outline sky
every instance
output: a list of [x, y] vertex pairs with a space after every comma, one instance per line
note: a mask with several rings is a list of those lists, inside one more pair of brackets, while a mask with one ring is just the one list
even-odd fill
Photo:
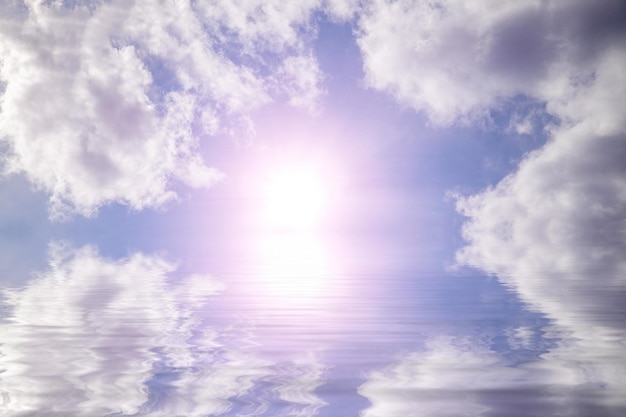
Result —
[[626, 412], [626, 162], [626, 3], [622, 0], [486, 0], [474, 3], [455, 0], [210, 0], [0, 0], [0, 416], [348, 416], [373, 417], [474, 416], [623, 416]]

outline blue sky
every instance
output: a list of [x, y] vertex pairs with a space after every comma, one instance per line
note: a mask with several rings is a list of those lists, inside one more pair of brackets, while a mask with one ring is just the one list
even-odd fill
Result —
[[28, 1], [9, 1], [0, 5], [0, 270], [1, 308], [0, 415], [53, 415], [271, 415], [380, 417], [506, 415], [616, 416], [625, 413], [624, 390], [626, 191], [626, 121], [622, 104], [626, 95], [626, 6], [619, 0], [438, 2], [416, 0], [197, 1]]

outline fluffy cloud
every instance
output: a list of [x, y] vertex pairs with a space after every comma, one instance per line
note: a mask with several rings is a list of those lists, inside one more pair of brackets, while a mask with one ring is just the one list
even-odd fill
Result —
[[[562, 316], [589, 310], [603, 298], [608, 311], [617, 307], [619, 297], [624, 294], [624, 253], [626, 206], [626, 116], [622, 110], [622, 101], [626, 94], [626, 41], [626, 5], [619, 1], [596, 2], [581, 0], [568, 2], [508, 1], [470, 3], [453, 0], [437, 1], [400, 1], [373, 1], [361, 21], [359, 38], [368, 82], [374, 87], [388, 92], [416, 109], [426, 111], [435, 122], [449, 122], [492, 109], [501, 100], [523, 95], [545, 103], [547, 112], [559, 122], [548, 130], [550, 139], [546, 145], [526, 157], [517, 170], [496, 186], [474, 196], [459, 199], [458, 210], [470, 219], [463, 230], [469, 245], [459, 253], [459, 262], [483, 269], [517, 288], [524, 299], [544, 311]], [[516, 113], [512, 128], [522, 133], [531, 133], [533, 113], [523, 117]], [[603, 284], [582, 291], [592, 277]], [[561, 285], [545, 286], [545, 279], [548, 275]]]
[[5, 6], [0, 23], [0, 137], [9, 147], [4, 153], [5, 171], [25, 174], [36, 186], [50, 193], [51, 217], [61, 218], [72, 212], [90, 216], [102, 205], [114, 202], [125, 204], [135, 209], [158, 206], [174, 198], [171, 181], [178, 181], [194, 187], [210, 186], [224, 176], [217, 170], [206, 166], [198, 153], [199, 137], [245, 122], [247, 112], [280, 96], [301, 107], [313, 108], [320, 93], [320, 74], [309, 46], [313, 31], [309, 24], [313, 11], [324, 7], [341, 12], [341, 2], [299, 2], [286, 6], [281, 2], [168, 2], [155, 0], [146, 2], [110, 1], [86, 5], [30, 0], [19, 6]]
[[597, 324], [621, 325], [626, 312], [623, 301], [626, 296], [626, 261], [624, 255], [624, 243], [626, 239], [626, 164], [626, 138], [624, 134], [592, 137], [586, 129], [573, 129], [559, 134], [542, 149], [527, 157], [516, 172], [491, 189], [459, 201], [459, 210], [470, 219], [464, 227], [464, 235], [470, 244], [457, 254], [460, 263], [477, 267], [498, 276], [500, 280], [514, 288], [524, 301], [553, 317], [574, 322], [587, 321]]
[[424, 1], [404, 0], [392, 1], [374, 0], [360, 22], [359, 45], [362, 51], [367, 84], [389, 93], [408, 106], [425, 111], [433, 121], [444, 124], [464, 118], [481, 115], [504, 100], [519, 95], [529, 95], [541, 100], [557, 100], [565, 97], [571, 89], [589, 82], [593, 78], [597, 59], [620, 44], [626, 31], [623, 21], [626, 12], [623, 2], [610, 0], [602, 2], [582, 0], [564, 2], [514, 1], [463, 2], [459, 0]]
[[[193, 275], [181, 280], [170, 278], [175, 266], [159, 257], [138, 254], [116, 261], [103, 258], [90, 246], [75, 250], [65, 245], [53, 245], [49, 270], [39, 274], [23, 288], [4, 291], [2, 295], [10, 311], [9, 318], [1, 324], [2, 342], [0, 349], [0, 404], [6, 416], [39, 416], [44, 409], [49, 416], [90, 416], [120, 413], [126, 415], [201, 416], [222, 414], [234, 410], [238, 402], [247, 403], [246, 415], [264, 412], [268, 405], [255, 399], [260, 389], [272, 387], [268, 397], [282, 400], [281, 405], [290, 415], [313, 416], [324, 403], [313, 391], [324, 382], [325, 366], [313, 355], [291, 361], [286, 357], [281, 365], [265, 359], [251, 349], [250, 330], [233, 326], [222, 332], [204, 324], [201, 314], [209, 297], [219, 292], [222, 284], [206, 276]], [[280, 415], [280, 408], [272, 415]]]
[[323, 91], [318, 87], [318, 83], [322, 75], [316, 60], [311, 56], [299, 56], [286, 59], [277, 74], [277, 83], [283, 86], [282, 88], [289, 98], [289, 103], [294, 106], [305, 109], [312, 113], [316, 111], [319, 98], [323, 95]]

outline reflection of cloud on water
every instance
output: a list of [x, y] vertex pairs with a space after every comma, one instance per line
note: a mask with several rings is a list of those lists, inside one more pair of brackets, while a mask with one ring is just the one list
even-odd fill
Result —
[[[542, 357], [539, 361], [518, 365], [505, 361], [499, 353], [484, 342], [477, 339], [443, 336], [430, 338], [424, 350], [411, 352], [400, 356], [397, 361], [382, 369], [370, 372], [366, 376], [366, 382], [360, 386], [358, 392], [371, 402], [371, 406], [361, 413], [362, 417], [402, 417], [521, 416], [529, 417], [541, 415], [613, 417], [623, 415], [624, 408], [620, 408], [620, 387], [607, 393], [605, 387], [596, 382], [598, 378], [605, 380], [611, 375], [594, 375], [595, 367], [587, 368], [571, 358], [607, 354], [603, 352], [586, 351], [587, 346], [560, 347]], [[614, 370], [614, 377], [622, 372], [617, 366]], [[614, 355], [619, 353], [619, 346], [615, 343]]]
[[482, 391], [523, 386], [526, 372], [506, 365], [496, 353], [474, 341], [443, 336], [439, 336], [428, 341], [425, 351], [405, 354], [396, 362], [384, 369], [371, 372], [367, 376], [367, 380], [359, 389], [359, 394], [366, 397], [373, 405], [362, 413], [362, 417], [423, 417], [472, 416], [479, 415], [487, 409], [481, 402], [478, 394]]
[[137, 255], [120, 262], [112, 262], [100, 258], [91, 247], [84, 248], [72, 255], [66, 248], [56, 247], [52, 256], [50, 270], [41, 275], [24, 289], [5, 292], [8, 302], [14, 309], [10, 322], [2, 325], [3, 339], [1, 365], [7, 371], [2, 374], [1, 389], [6, 409], [27, 414], [43, 410], [54, 412], [72, 412], [78, 415], [104, 414], [113, 412], [136, 413], [148, 395], [143, 385], [152, 377], [151, 366], [158, 358], [149, 348], [166, 342], [178, 324], [176, 300], [165, 288], [165, 275], [173, 270], [172, 265], [158, 258]]
[[310, 417], [317, 414], [318, 409], [328, 404], [315, 394], [315, 390], [323, 383], [327, 367], [319, 361], [315, 354], [310, 352], [296, 359], [283, 371], [283, 377], [289, 382], [277, 385], [276, 390], [280, 399], [290, 404], [287, 415], [303, 417]]
[[[624, 368], [620, 361], [624, 354], [625, 334], [603, 328], [589, 328], [582, 338], [573, 337], [582, 333], [563, 334], [553, 325], [546, 327], [551, 333], [545, 337], [556, 341], [556, 347], [539, 356], [538, 360], [520, 364], [508, 361], [487, 342], [474, 338], [453, 337], [439, 335], [428, 340], [425, 349], [404, 354], [387, 367], [368, 373], [358, 392], [372, 403], [363, 413], [361, 417], [496, 416], [532, 416], [541, 415], [615, 417], [624, 415]], [[515, 335], [508, 340], [519, 343], [516, 337], [523, 339], [525, 345], [511, 346], [515, 349], [530, 348], [533, 330], [527, 326], [511, 332]]]
[[174, 415], [197, 416], [229, 415], [313, 417], [326, 403], [315, 394], [316, 388], [323, 384], [326, 367], [311, 353], [304, 358], [297, 358], [284, 364], [278, 364], [261, 358], [246, 349], [227, 349], [216, 343], [220, 336], [212, 332], [204, 342], [198, 341], [199, 344], [213, 345], [219, 349], [206, 351], [204, 355], [198, 355], [179, 372], [175, 381], [170, 384], [168, 391], [161, 394], [158, 401], [162, 402], [157, 411], [150, 412], [149, 415], [167, 417]]
[[[565, 327], [561, 328], [557, 325], [549, 327], [558, 342], [557, 346], [541, 356], [541, 360], [527, 365], [528, 368], [540, 372], [547, 381], [557, 386], [560, 385], [571, 388], [572, 396], [581, 397], [585, 396], [598, 408], [592, 414], [596, 416], [620, 416], [626, 414], [626, 366], [623, 361], [626, 354], [626, 331], [604, 326], [586, 326], [582, 325], [571, 328]], [[589, 415], [589, 411], [573, 410], [569, 415]]]
[[[295, 415], [312, 416], [322, 403], [313, 392], [323, 381], [319, 362], [289, 364], [287, 374], [279, 375], [278, 366], [264, 359], [252, 350], [244, 337], [207, 328], [196, 313], [208, 297], [217, 293], [222, 285], [206, 276], [194, 275], [176, 283], [168, 282], [168, 275], [175, 270], [173, 265], [157, 256], [138, 254], [116, 261], [101, 258], [91, 246], [76, 250], [57, 244], [52, 251], [49, 270], [40, 274], [24, 288], [5, 291], [4, 296], [12, 311], [10, 318], [0, 325], [1, 340], [0, 353], [0, 415], [21, 416], [49, 415], [96, 416], [118, 413], [122, 415], [175, 415], [198, 416], [224, 414], [269, 383], [281, 399], [304, 411]], [[254, 398], [246, 408], [248, 415], [261, 415], [270, 406]]]
[[[190, 364], [181, 370], [176, 380], [171, 383], [172, 391], [162, 396], [165, 400], [163, 406], [156, 412], [149, 415], [170, 416], [179, 413], [191, 416], [220, 415], [229, 411], [234, 407], [230, 399], [239, 398], [255, 388], [255, 386], [262, 378], [266, 378], [270, 373], [269, 363], [245, 351], [230, 351], [224, 350], [220, 352], [207, 352], [211, 359], [211, 363], [204, 362], [202, 356], [192, 360]], [[266, 406], [262, 404], [256, 404], [251, 415], [261, 414]]]

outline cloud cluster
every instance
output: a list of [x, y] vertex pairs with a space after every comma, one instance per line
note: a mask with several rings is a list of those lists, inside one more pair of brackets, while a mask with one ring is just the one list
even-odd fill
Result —
[[[598, 2], [579, 0], [565, 2], [513, 1], [464, 2], [459, 0], [401, 0], [395, 1], [373, 0], [361, 19], [358, 43], [362, 52], [367, 83], [372, 87], [387, 92], [410, 107], [426, 112], [434, 122], [444, 124], [459, 120], [481, 116], [504, 100], [520, 95], [528, 95], [540, 100], [559, 101], [575, 93], [579, 87], [593, 84], [598, 61], [622, 45], [626, 30], [623, 24], [626, 13], [624, 3], [617, 0]], [[617, 70], [619, 63], [614, 61], [613, 69]]]
[[[373, 87], [387, 92], [417, 110], [425, 111], [434, 122], [446, 123], [479, 116], [499, 105], [502, 101], [524, 96], [545, 104], [546, 112], [558, 122], [547, 128], [550, 138], [545, 146], [526, 156], [516, 171], [495, 186], [474, 196], [459, 197], [458, 210], [468, 218], [463, 231], [469, 245], [458, 253], [459, 263], [483, 269], [515, 288], [524, 300], [542, 311], [561, 318], [588, 314], [591, 321], [596, 313], [603, 316], [598, 321], [612, 324], [625, 311], [620, 301], [626, 290], [624, 252], [626, 237], [626, 119], [622, 104], [626, 91], [626, 4], [616, 0], [600, 2], [577, 0], [569, 2], [505, 1], [470, 3], [453, 0], [431, 1], [399, 1], [373, 1], [366, 9], [360, 22], [359, 45], [362, 50], [367, 81]], [[534, 109], [525, 118], [516, 113], [513, 128], [522, 133], [530, 133]]]
[[[536, 364], [538, 368], [584, 370], [585, 377], [576, 371], [562, 374], [563, 383], [577, 385], [594, 384], [604, 387], [597, 401], [613, 410], [626, 408], [621, 391], [626, 373], [619, 358], [626, 332], [624, 324], [626, 291], [626, 118], [622, 105], [626, 92], [626, 3], [619, 1], [484, 1], [372, 1], [361, 21], [358, 42], [363, 55], [366, 80], [371, 87], [387, 92], [409, 107], [425, 112], [434, 123], [471, 122], [487, 115], [490, 110], [523, 97], [544, 104], [547, 114], [557, 122], [548, 129], [549, 143], [524, 158], [517, 170], [493, 187], [472, 196], [458, 197], [458, 211], [467, 217], [463, 232], [468, 245], [458, 252], [458, 263], [484, 270], [515, 291], [528, 306], [551, 317], [557, 346]], [[531, 113], [511, 123], [521, 133], [533, 132]]]
[[102, 205], [115, 202], [137, 209], [159, 206], [175, 197], [171, 182], [178, 181], [193, 187], [209, 187], [224, 176], [217, 170], [206, 166], [198, 153], [199, 137], [244, 124], [247, 112], [280, 96], [297, 106], [313, 110], [322, 90], [319, 84], [321, 76], [310, 46], [312, 29], [309, 24], [314, 11], [328, 6], [329, 13], [346, 13], [344, 2], [298, 2], [286, 7], [280, 2], [217, 2], [117, 1], [89, 3], [29, 1], [4, 6], [0, 24], [0, 140], [9, 146], [3, 151], [4, 169], [9, 172], [25, 174], [33, 184], [50, 194], [51, 217], [61, 218], [74, 212], [90, 216]]
[[[313, 391], [324, 382], [325, 366], [313, 355], [291, 361], [286, 358], [280, 366], [254, 352], [246, 330], [237, 332], [235, 327], [222, 331], [205, 324], [200, 313], [206, 306], [209, 297], [218, 293], [223, 285], [207, 276], [193, 275], [181, 280], [170, 279], [175, 266], [159, 257], [137, 254], [124, 259], [112, 260], [102, 258], [91, 246], [75, 250], [66, 245], [57, 244], [53, 246], [49, 270], [39, 274], [23, 288], [3, 291], [3, 300], [12, 312], [7, 320], [1, 324], [2, 342], [0, 349], [0, 407], [10, 416], [35, 416], [46, 410], [47, 415], [93, 416], [120, 413], [125, 415], [190, 416], [218, 415], [232, 411], [236, 405], [249, 399], [246, 415], [263, 414], [269, 405], [257, 400], [256, 391], [269, 386], [273, 392], [270, 398], [280, 399], [290, 415], [312, 416], [325, 404]], [[282, 415], [278, 408], [273, 415]]]
[[460, 263], [476, 267], [498, 276], [501, 281], [513, 287], [525, 302], [559, 320], [575, 323], [585, 320], [591, 323], [622, 326], [626, 311], [623, 301], [626, 296], [626, 261], [624, 247], [626, 240], [626, 134], [591, 137], [586, 129], [579, 127], [565, 132], [561, 132], [543, 148], [526, 158], [517, 171], [489, 190], [460, 200], [458, 206], [461, 212], [471, 219], [465, 224], [464, 234], [469, 244], [457, 254]]

